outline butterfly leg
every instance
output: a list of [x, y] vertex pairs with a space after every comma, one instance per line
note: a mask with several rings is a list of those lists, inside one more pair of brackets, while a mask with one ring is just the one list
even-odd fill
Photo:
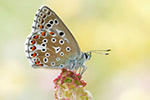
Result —
[[80, 68], [80, 72], [79, 72], [82, 77], [82, 75], [86, 70], [88, 68], [84, 65], [83, 64]]
[[81, 76], [81, 71], [82, 67], [79, 67], [79, 73]]
[[74, 71], [74, 69], [76, 73], [75, 62], [74, 60], [70, 60], [69, 69], [70, 71]]

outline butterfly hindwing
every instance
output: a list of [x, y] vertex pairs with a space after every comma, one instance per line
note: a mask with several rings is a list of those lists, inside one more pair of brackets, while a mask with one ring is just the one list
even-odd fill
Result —
[[34, 67], [38, 67], [55, 68], [63, 68], [69, 64], [69, 59], [71, 58], [71, 54], [73, 54], [73, 51], [71, 45], [65, 40], [55, 32], [53, 31], [44, 30], [40, 30], [38, 31], [32, 32], [27, 39], [26, 46], [26, 51], [27, 57], [31, 63], [32, 66]]

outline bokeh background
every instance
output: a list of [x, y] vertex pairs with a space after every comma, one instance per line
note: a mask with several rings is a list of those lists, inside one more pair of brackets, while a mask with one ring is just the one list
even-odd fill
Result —
[[28, 62], [25, 56], [24, 49], [24, 44], [26, 36], [31, 32], [31, 28], [35, 13], [40, 6], [44, 4], [48, 6], [56, 12], [68, 27], [75, 37], [79, 44], [82, 51], [96, 50], [112, 48], [111, 55], [107, 56], [97, 54], [93, 54], [91, 60], [86, 63], [88, 67], [87, 71], [84, 73], [83, 78], [87, 83], [86, 89], [92, 93], [94, 100], [150, 100], [150, 0], [0, 0], [0, 100], [54, 100], [53, 79], [59, 75], [60, 71], [58, 70], [33, 69]]

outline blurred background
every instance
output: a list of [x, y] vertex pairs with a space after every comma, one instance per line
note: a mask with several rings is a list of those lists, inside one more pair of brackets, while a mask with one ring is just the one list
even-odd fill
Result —
[[58, 70], [35, 69], [31, 67], [27, 59], [24, 52], [24, 45], [26, 36], [31, 32], [31, 28], [34, 16], [39, 7], [44, 4], [48, 6], [55, 11], [57, 15], [61, 18], [68, 27], [73, 34], [77, 41], [80, 47], [83, 52], [91, 50], [109, 49], [110, 48], [112, 49], [111, 54], [108, 56], [96, 54], [93, 54], [91, 60], [86, 63], [88, 67], [87, 71], [83, 75], [83, 79], [88, 83], [86, 87], [92, 94], [95, 100], [150, 100], [150, 0], [0, 0], [0, 48], [0, 100], [54, 100], [53, 80], [59, 75], [60, 71]]

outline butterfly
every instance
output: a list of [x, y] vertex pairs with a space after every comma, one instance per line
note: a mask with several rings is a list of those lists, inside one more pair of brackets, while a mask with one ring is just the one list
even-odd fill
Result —
[[[32, 32], [27, 36], [25, 44], [25, 51], [27, 58], [29, 61], [32, 67], [37, 68], [43, 68], [60, 69], [64, 68], [68, 69], [72, 71], [76, 71], [80, 68], [79, 74], [81, 75], [85, 72], [87, 68], [84, 64], [84, 62], [89, 60], [91, 57], [91, 53], [98, 53], [107, 55], [109, 53], [100, 53], [101, 50], [92, 50], [84, 53], [82, 52], [81, 51], [77, 42], [74, 37], [66, 26], [61, 19], [57, 16], [55, 12], [53, 11], [48, 7], [44, 5], [38, 9], [38, 10], [35, 16], [34, 21], [32, 27]], [[110, 51], [110, 49], [108, 50], [103, 50], [106, 51]]]

